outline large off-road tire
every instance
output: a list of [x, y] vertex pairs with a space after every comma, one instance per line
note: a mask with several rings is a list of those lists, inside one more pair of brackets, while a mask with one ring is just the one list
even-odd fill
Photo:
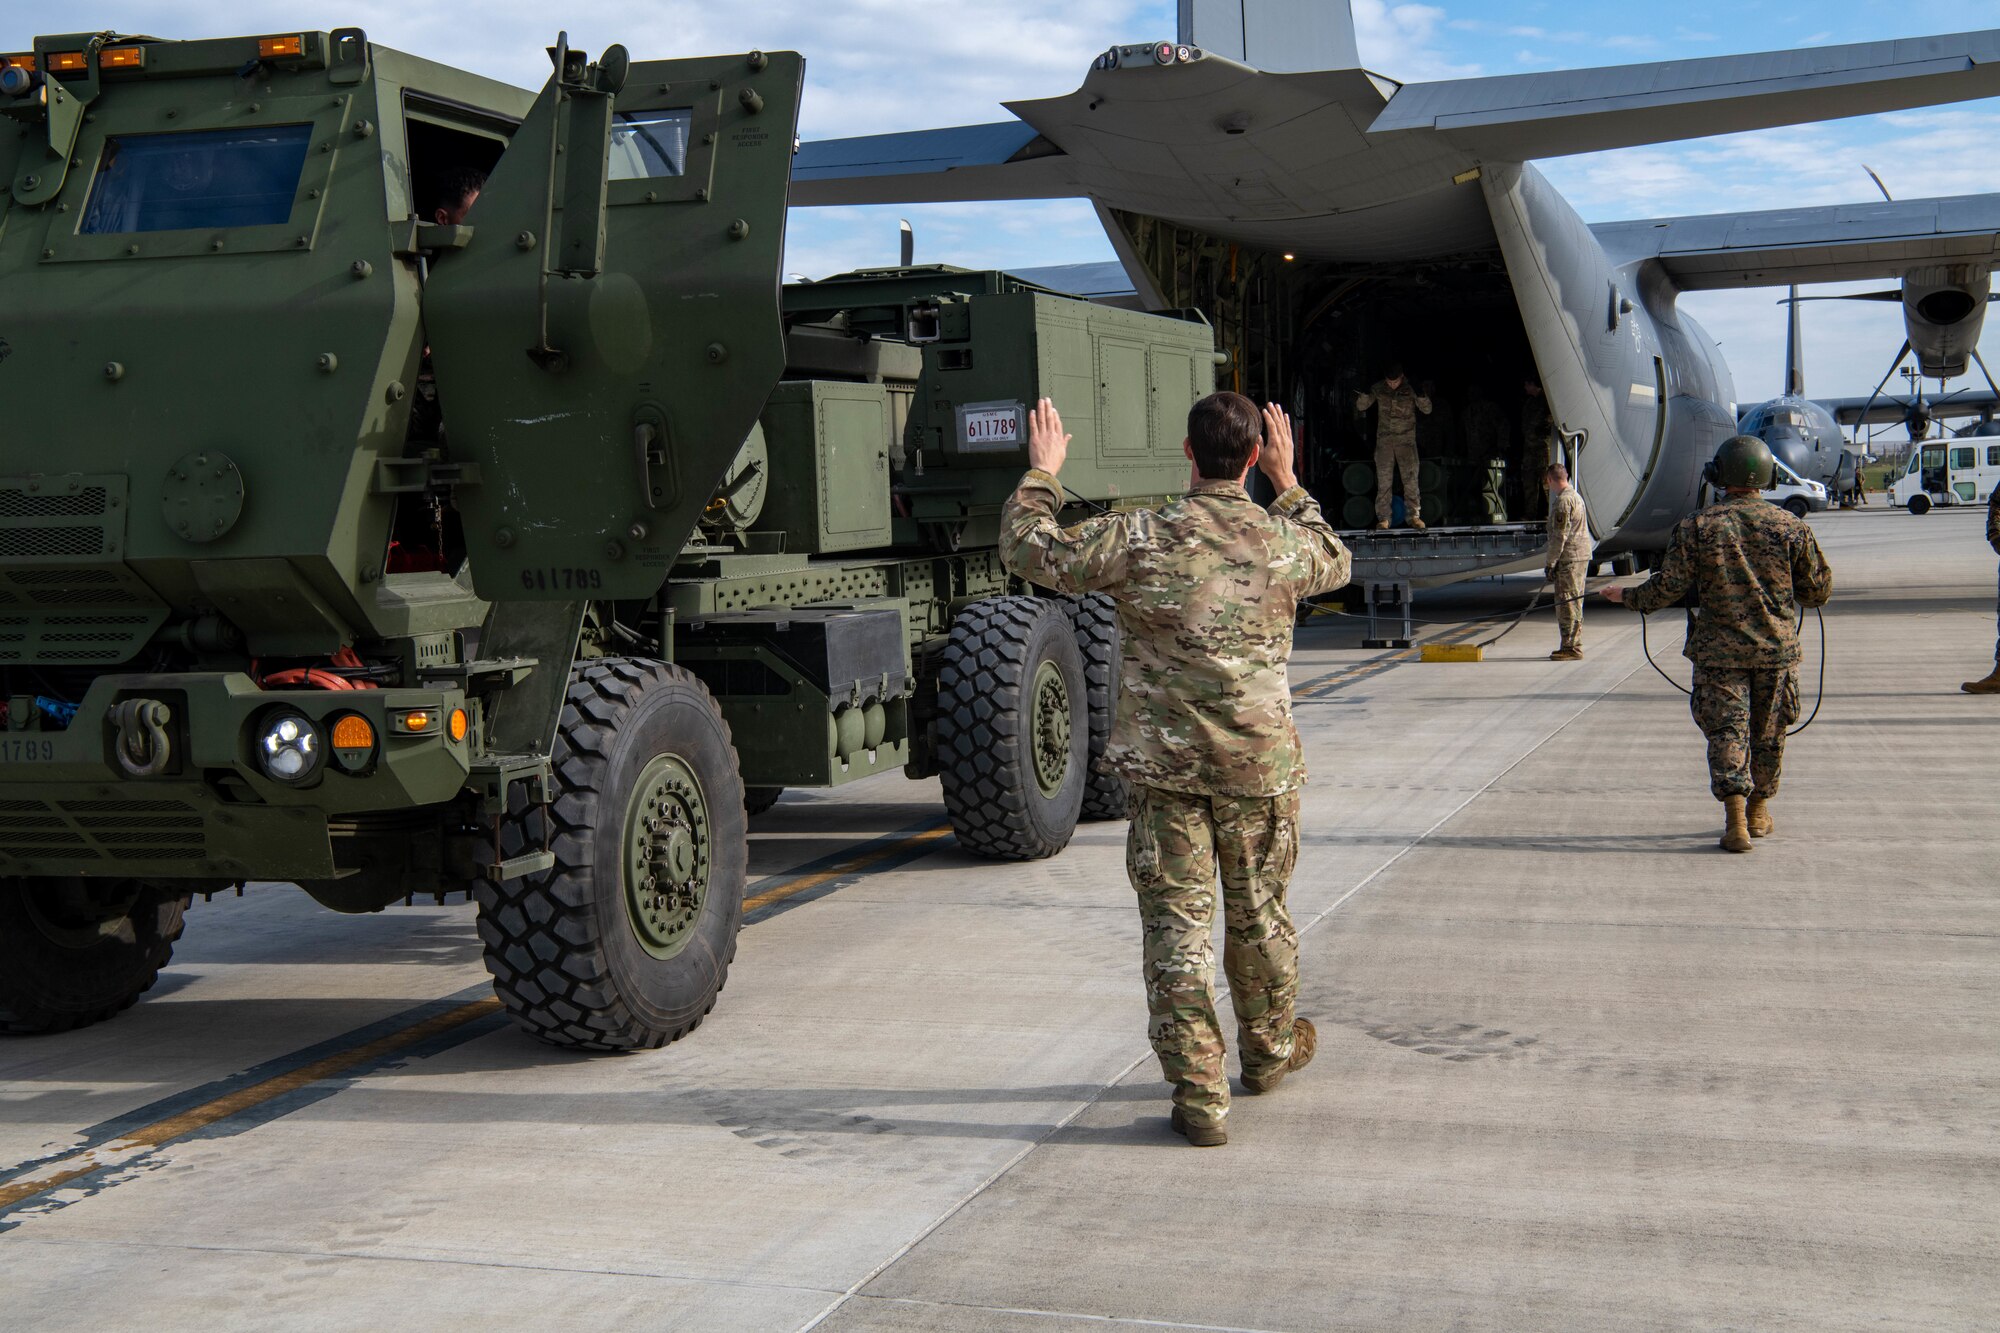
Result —
[[778, 802], [786, 788], [779, 786], [767, 786], [763, 787], [747, 786], [745, 790], [745, 810], [748, 815], [755, 816], [766, 812]]
[[188, 897], [175, 890], [124, 879], [0, 878], [0, 1034], [35, 1034], [65, 1031], [103, 1020], [127, 1008], [153, 986], [181, 934]]
[[1063, 602], [1073, 625], [1083, 663], [1088, 711], [1088, 762], [1081, 816], [1085, 821], [1125, 819], [1129, 812], [1129, 789], [1123, 777], [1098, 771], [1114, 724], [1120, 676], [1121, 634], [1114, 600], [1103, 594], [1087, 594]]
[[502, 849], [510, 857], [547, 844], [557, 860], [554, 869], [501, 882], [482, 880], [476, 888], [485, 961], [499, 999], [522, 1028], [553, 1044], [600, 1052], [659, 1047], [692, 1031], [713, 1007], [733, 956], [741, 919], [746, 860], [744, 795], [729, 729], [711, 695], [691, 674], [655, 660], [612, 658], [580, 663], [573, 669], [553, 755], [555, 797], [547, 810], [528, 806], [518, 786], [502, 832]]
[[1051, 857], [1068, 844], [1080, 814], [1087, 780], [1088, 734], [1087, 686], [1082, 658], [1070, 619], [1060, 603], [1033, 597], [1004, 595], [966, 606], [955, 620], [938, 676], [936, 733], [944, 803], [961, 847], [978, 855], [1004, 861]]

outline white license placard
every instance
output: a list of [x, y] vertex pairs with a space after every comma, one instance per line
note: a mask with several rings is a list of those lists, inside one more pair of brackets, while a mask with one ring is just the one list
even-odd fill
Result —
[[1020, 449], [1025, 441], [1025, 408], [1020, 402], [985, 402], [964, 404], [958, 408], [958, 445], [961, 452], [1010, 452]]

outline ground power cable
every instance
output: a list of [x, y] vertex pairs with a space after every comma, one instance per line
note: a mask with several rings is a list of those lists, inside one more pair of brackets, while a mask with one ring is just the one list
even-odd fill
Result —
[[[1815, 703], [1811, 713], [1798, 726], [1786, 732], [1788, 738], [1800, 734], [1810, 726], [1817, 717], [1823, 704], [1827, 658], [1827, 642], [1823, 608], [1814, 606], [1813, 610], [1818, 621], [1820, 646]], [[1642, 649], [1649, 663], [1660, 677], [1684, 695], [1692, 697], [1692, 689], [1679, 684], [1661, 668], [1651, 653], [1646, 632], [1648, 613], [1641, 612]], [[1800, 607], [1797, 629], [1802, 631], [1805, 608]]]

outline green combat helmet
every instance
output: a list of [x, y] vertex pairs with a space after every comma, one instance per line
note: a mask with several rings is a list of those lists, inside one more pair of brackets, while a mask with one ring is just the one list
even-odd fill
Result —
[[1775, 471], [1775, 462], [1767, 444], [1756, 436], [1736, 435], [1723, 442], [1704, 471], [1705, 479], [1715, 488], [1768, 488], [1772, 483]]

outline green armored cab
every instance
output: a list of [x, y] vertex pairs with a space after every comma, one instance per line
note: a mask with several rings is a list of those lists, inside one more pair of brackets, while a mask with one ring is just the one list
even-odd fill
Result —
[[[1097, 307], [993, 273], [900, 268], [778, 288], [802, 60], [790, 52], [637, 63], [615, 46], [593, 63], [559, 40], [540, 96], [379, 47], [346, 30], [185, 42], [78, 34], [0, 61], [0, 640], [0, 1032], [56, 1031], [112, 1014], [141, 995], [167, 960], [190, 897], [252, 880], [291, 880], [334, 911], [372, 912], [420, 893], [471, 892], [497, 994], [521, 1025], [552, 1042], [600, 1050], [655, 1046], [689, 1031], [714, 1004], [741, 921], [746, 819], [788, 787], [832, 786], [891, 770], [939, 778], [954, 831], [968, 851], [1017, 860], [1059, 852], [1079, 818], [1122, 815], [1123, 792], [1088, 764], [1109, 730], [1118, 643], [1109, 604], [1023, 596], [993, 552], [1000, 505], [1023, 469], [1026, 408], [1053, 395], [1076, 436], [1065, 478], [1083, 507], [1151, 502], [1181, 489], [1186, 409], [1212, 386], [1212, 338], [1201, 322]], [[486, 177], [463, 221], [438, 221], [445, 181]]]

